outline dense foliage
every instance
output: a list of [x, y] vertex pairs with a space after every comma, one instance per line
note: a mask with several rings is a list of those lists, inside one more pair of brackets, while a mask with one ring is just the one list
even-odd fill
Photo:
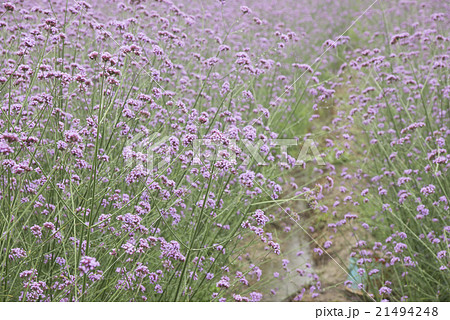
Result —
[[[310, 278], [307, 286], [299, 289], [294, 300], [301, 300], [307, 294], [316, 299], [322, 291], [320, 277], [311, 270], [311, 265], [294, 266], [285, 258], [275, 274], [264, 274], [248, 253], [260, 250], [265, 260], [284, 253], [273, 226], [289, 217], [283, 233], [299, 227], [314, 231], [314, 226], [304, 224], [298, 203], [308, 203], [309, 222], [325, 221], [332, 236], [312, 241], [314, 255], [329, 255], [340, 229], [351, 227], [351, 257], [356, 257], [363, 295], [369, 300], [418, 301], [449, 300], [449, 158], [446, 148], [449, 140], [449, 5], [442, 1], [320, 1], [276, 0], [248, 1], [244, 5], [229, 1], [35, 1], [5, 1], [0, 10], [0, 216], [0, 299], [6, 301], [258, 301], [277, 293], [270, 283], [281, 274], [293, 273]], [[299, 150], [304, 141], [317, 158], [310, 160]], [[293, 178], [299, 172], [304, 183]]]

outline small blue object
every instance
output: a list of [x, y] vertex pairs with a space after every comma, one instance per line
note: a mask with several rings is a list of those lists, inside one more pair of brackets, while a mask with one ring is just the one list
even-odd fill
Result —
[[361, 283], [364, 283], [366, 279], [365, 274], [361, 275], [358, 272], [357, 258], [352, 257], [348, 260], [350, 260], [348, 277], [347, 280], [351, 282], [351, 284], [348, 288], [352, 290], [350, 291], [361, 291], [361, 289], [357, 286]]

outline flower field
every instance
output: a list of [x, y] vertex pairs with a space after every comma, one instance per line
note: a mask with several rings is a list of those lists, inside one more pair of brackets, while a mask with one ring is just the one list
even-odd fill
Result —
[[0, 301], [70, 302], [75, 301], [222, 301], [450, 301], [450, 248], [449, 244], [450, 156], [447, 150], [450, 139], [450, 3], [443, 0], [262, 0], [258, 1], [116, 0], [12, 0], [0, 3]]

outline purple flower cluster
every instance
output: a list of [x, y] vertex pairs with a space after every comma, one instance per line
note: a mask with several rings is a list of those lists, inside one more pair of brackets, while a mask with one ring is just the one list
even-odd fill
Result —
[[91, 271], [100, 266], [100, 264], [96, 259], [96, 258], [85, 256], [80, 259], [80, 263], [78, 269], [81, 273], [82, 274], [87, 274]]

